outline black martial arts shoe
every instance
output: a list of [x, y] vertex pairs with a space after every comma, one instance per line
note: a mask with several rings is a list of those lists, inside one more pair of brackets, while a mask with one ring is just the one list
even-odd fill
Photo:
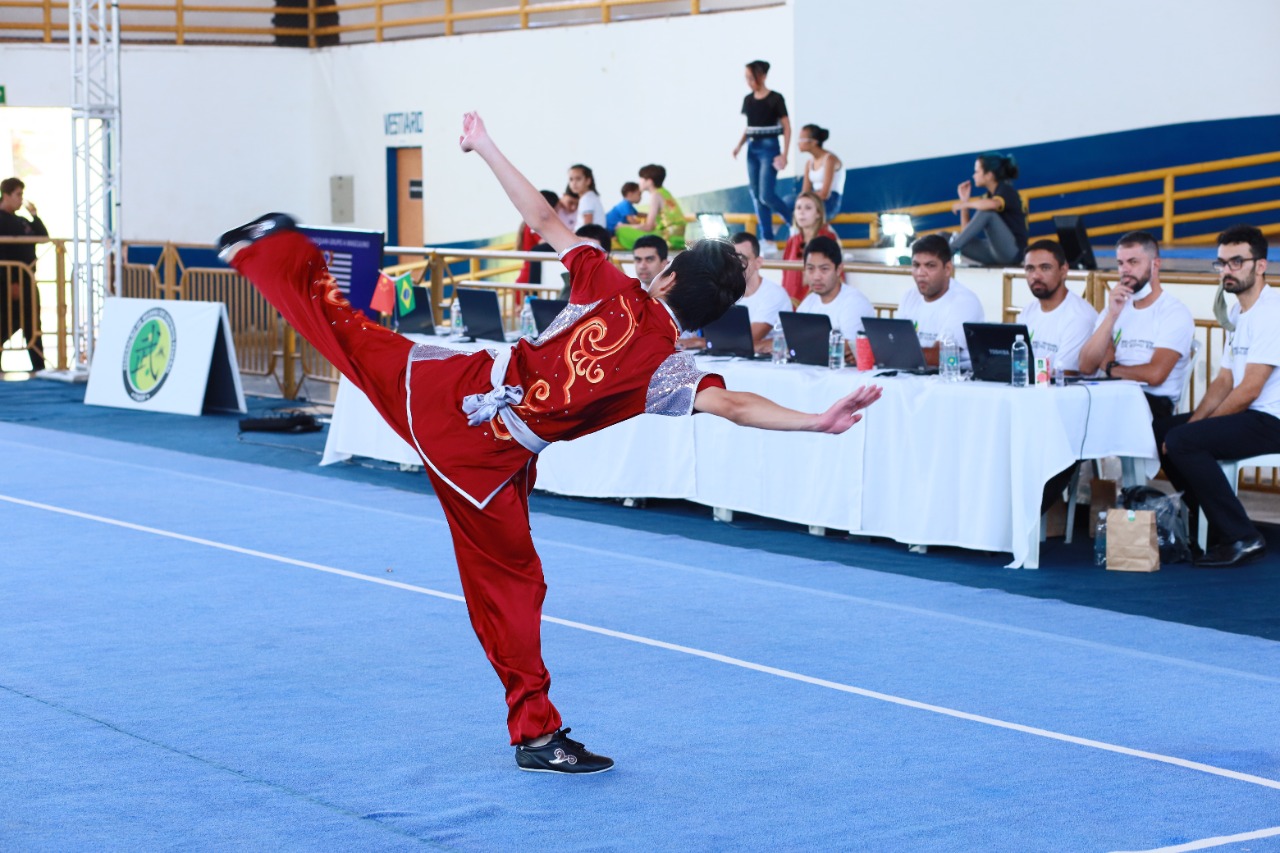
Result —
[[570, 728], [565, 728], [555, 732], [548, 743], [537, 748], [521, 744], [516, 747], [516, 762], [520, 770], [535, 772], [578, 774], [600, 773], [612, 769], [614, 764], [612, 759], [592, 753], [581, 743], [567, 738]]
[[249, 223], [224, 233], [218, 240], [218, 256], [225, 262], [246, 245], [277, 231], [294, 230], [297, 226], [296, 220], [287, 214], [279, 213], [269, 213], [258, 218]]
[[1224, 544], [1211, 548], [1193, 564], [1198, 568], [1233, 568], [1260, 557], [1266, 553], [1266, 541], [1262, 536]]

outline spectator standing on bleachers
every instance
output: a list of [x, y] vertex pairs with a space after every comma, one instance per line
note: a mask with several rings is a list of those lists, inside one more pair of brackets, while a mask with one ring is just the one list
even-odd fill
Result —
[[1145, 393], [1154, 418], [1159, 419], [1171, 416], [1182, 393], [1186, 372], [1190, 367], [1190, 353], [1194, 332], [1193, 316], [1184, 304], [1163, 290], [1159, 280], [1161, 261], [1158, 242], [1148, 232], [1134, 231], [1126, 234], [1118, 241], [1116, 253], [1120, 279], [1111, 291], [1107, 307], [1098, 318], [1094, 333], [1081, 350], [1080, 371], [1087, 375], [1102, 370], [1108, 377], [1134, 380], [1146, 384]]
[[758, 236], [764, 246], [765, 256], [773, 256], [775, 233], [772, 218], [776, 214], [784, 218], [788, 207], [777, 191], [777, 173], [786, 168], [791, 138], [791, 127], [783, 95], [768, 89], [766, 81], [770, 63], [756, 59], [746, 65], [745, 76], [750, 92], [744, 99], [741, 112], [746, 118], [747, 126], [733, 150], [733, 157], [737, 158], [745, 143], [747, 147], [748, 187], [758, 220]]
[[940, 341], [946, 336], [959, 347], [961, 368], [969, 368], [970, 360], [962, 324], [984, 322], [982, 304], [971, 290], [954, 279], [953, 255], [947, 240], [938, 234], [923, 236], [912, 244], [912, 275], [915, 286], [907, 289], [900, 302], [896, 317], [913, 321], [927, 364], [937, 365]]
[[617, 227], [621, 224], [633, 224], [639, 220], [638, 212], [636, 206], [641, 200], [641, 191], [638, 183], [630, 181], [623, 183], [621, 189], [622, 200], [606, 213], [606, 228], [612, 233], [616, 232]]
[[1154, 426], [1164, 472], [1176, 489], [1184, 493], [1194, 525], [1201, 509], [1209, 523], [1209, 548], [1195, 565], [1210, 568], [1232, 567], [1264, 554], [1267, 543], [1249, 517], [1218, 462], [1280, 452], [1280, 348], [1280, 298], [1265, 280], [1268, 244], [1261, 231], [1253, 226], [1235, 226], [1219, 234], [1216, 267], [1225, 291], [1236, 295], [1238, 302], [1229, 313], [1235, 329], [1226, 336], [1220, 369], [1193, 413], [1160, 420]]
[[595, 224], [606, 228], [606, 212], [600, 196], [597, 191], [592, 170], [583, 164], [575, 164], [568, 169], [568, 190], [577, 195], [578, 201], [576, 211], [575, 230], [585, 225]]
[[771, 345], [770, 334], [779, 321], [779, 312], [792, 310], [794, 304], [781, 285], [761, 275], [760, 243], [755, 235], [745, 231], [735, 233], [731, 239], [735, 249], [744, 262], [746, 285], [744, 294], [737, 304], [747, 307], [750, 321], [754, 347], [759, 352], [768, 352]]
[[[1019, 172], [1014, 156], [991, 152], [976, 158], [972, 180], [962, 182], [957, 188], [959, 199], [951, 208], [960, 215], [960, 232], [951, 238], [951, 250], [984, 266], [1007, 266], [1015, 264], [1021, 259], [1027, 243], [1026, 213], [1021, 197], [1012, 184]], [[987, 195], [975, 199], [971, 195], [974, 188], [985, 188]]]
[[684, 249], [686, 223], [683, 211], [672, 193], [664, 187], [666, 171], [662, 165], [648, 164], [639, 169], [639, 184], [641, 191], [646, 194], [648, 207], [643, 221], [636, 225], [620, 225], [614, 230], [620, 246], [630, 250], [641, 235], [650, 234], [662, 237], [671, 250]]
[[[46, 365], [42, 347], [38, 290], [32, 274], [25, 269], [10, 267], [0, 270], [0, 344], [21, 330], [25, 339], [33, 371], [43, 370]], [[35, 204], [24, 200], [25, 183], [16, 176], [0, 181], [0, 237], [25, 237], [48, 236], [48, 230], [38, 215]], [[32, 243], [0, 244], [0, 260], [25, 264], [34, 270], [36, 261], [36, 245]], [[24, 207], [30, 219], [16, 215]]]
[[[517, 231], [516, 246], [517, 251], [551, 251], [550, 247], [527, 223], [522, 221]], [[535, 267], [532, 261], [525, 260], [517, 277], [516, 283], [540, 283], [541, 262]], [[540, 190], [541, 194], [551, 208], [555, 209], [559, 203], [560, 197], [551, 190]]]
[[795, 310], [801, 313], [824, 314], [830, 318], [832, 328], [841, 332], [844, 342], [846, 364], [854, 364], [854, 338], [858, 332], [863, 330], [863, 318], [875, 316], [874, 308], [870, 301], [856, 288], [844, 282], [843, 258], [841, 248], [837, 241], [825, 236], [817, 236], [807, 244], [804, 253], [804, 276], [810, 292]]
[[661, 273], [666, 264], [669, 253], [669, 248], [666, 242], [660, 236], [649, 234], [637, 238], [633, 247], [632, 252], [636, 278], [641, 282], [643, 288], [647, 291], [655, 278]]
[[1079, 351], [1092, 335], [1099, 313], [1082, 297], [1068, 290], [1065, 284], [1069, 270], [1064, 251], [1056, 241], [1041, 240], [1028, 245], [1024, 260], [1024, 270], [1029, 288], [1035, 300], [1023, 310], [1020, 319], [1028, 328], [1032, 349], [1036, 357], [1047, 356], [1055, 373], [1060, 370], [1069, 375], [1079, 375]]
[[[801, 260], [804, 256], [807, 243], [818, 236], [828, 237], [838, 242], [837, 234], [828, 226], [824, 205], [820, 197], [813, 192], [802, 192], [796, 199], [793, 212], [793, 231], [785, 247], [782, 260]], [[800, 302], [808, 293], [803, 270], [784, 270], [782, 274], [782, 285], [794, 302]]]
[[802, 127], [798, 139], [799, 151], [810, 155], [803, 168], [802, 192], [814, 192], [823, 201], [827, 220], [831, 220], [840, 212], [845, 182], [845, 170], [841, 159], [834, 153], [826, 150], [824, 146], [830, 131], [815, 124], [808, 124]]

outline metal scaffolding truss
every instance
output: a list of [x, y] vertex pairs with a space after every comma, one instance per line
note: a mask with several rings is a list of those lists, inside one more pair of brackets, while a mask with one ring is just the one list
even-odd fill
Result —
[[121, 122], [119, 12], [116, 0], [69, 0], [69, 41], [72, 65], [72, 181], [74, 200], [71, 319], [74, 345], [73, 371], [86, 369], [91, 362], [97, 326], [106, 294], [119, 292], [123, 266], [120, 220], [120, 126]]

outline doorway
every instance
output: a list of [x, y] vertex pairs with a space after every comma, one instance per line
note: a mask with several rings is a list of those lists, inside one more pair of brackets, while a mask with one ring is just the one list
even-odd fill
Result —
[[[423, 164], [421, 147], [387, 148], [388, 182], [388, 237], [394, 245], [413, 246], [424, 246], [423, 215]], [[406, 263], [418, 260], [421, 256], [399, 256], [396, 263]]]

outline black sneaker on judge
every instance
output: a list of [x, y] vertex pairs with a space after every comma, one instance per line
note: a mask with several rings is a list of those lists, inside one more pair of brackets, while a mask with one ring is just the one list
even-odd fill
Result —
[[521, 744], [516, 746], [516, 762], [521, 771], [578, 774], [600, 773], [612, 769], [614, 764], [612, 759], [592, 753], [581, 743], [567, 737], [571, 729], [565, 728], [555, 732], [548, 743], [537, 748]]
[[224, 233], [218, 240], [218, 255], [225, 261], [239, 248], [277, 231], [292, 230], [298, 226], [294, 217], [281, 213], [268, 213], [244, 225]]

